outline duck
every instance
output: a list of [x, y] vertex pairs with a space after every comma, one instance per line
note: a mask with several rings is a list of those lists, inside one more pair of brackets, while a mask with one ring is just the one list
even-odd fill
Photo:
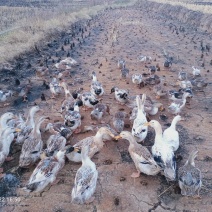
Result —
[[147, 122], [143, 125], [148, 126], [154, 128], [156, 134], [155, 137], [154, 145], [152, 147], [152, 155], [154, 159], [157, 163], [163, 170], [165, 176], [168, 181], [174, 181], [176, 178], [176, 161], [173, 149], [168, 145], [167, 146], [167, 142], [164, 142], [164, 138], [163, 137], [161, 124], [158, 121], [154, 120], [149, 121], [151, 122]]
[[57, 78], [54, 77], [49, 85], [50, 86], [50, 90], [52, 94], [52, 97], [50, 98], [55, 99], [55, 96], [57, 96], [62, 93], [62, 90], [60, 86], [59, 87], [59, 83], [57, 79]]
[[119, 132], [123, 131], [125, 122], [126, 112], [119, 111], [115, 113], [113, 117], [113, 123], [114, 129], [117, 131], [115, 132], [121, 133]]
[[143, 124], [147, 122], [146, 114], [144, 110], [144, 106], [146, 99], [146, 94], [143, 94], [142, 96], [142, 100], [141, 100], [139, 95], [136, 96], [136, 100], [138, 111], [137, 116], [133, 122], [132, 133], [133, 136], [135, 137], [136, 141], [140, 143], [141, 142], [146, 138], [148, 130], [148, 128], [147, 126], [143, 126]]
[[138, 85], [142, 85], [140, 84], [144, 81], [143, 80], [142, 74], [133, 74], [132, 76], [132, 80], [133, 84]]
[[64, 117], [64, 124], [68, 127], [70, 127], [68, 128], [76, 133], [78, 133], [82, 130], [80, 129], [81, 123], [81, 115], [79, 111], [79, 106], [77, 105], [75, 105], [73, 111], [69, 110], [68, 113], [67, 111]]
[[156, 95], [156, 99], [161, 99], [159, 98], [163, 97], [167, 95], [167, 90], [164, 85], [166, 85], [166, 82], [165, 84], [164, 79], [161, 79], [160, 83], [156, 85], [154, 85], [153, 90], [153, 91]]
[[198, 79], [193, 79], [191, 80], [191, 84], [194, 88], [196, 90], [203, 90], [203, 88], [207, 87], [208, 84], [205, 79], [201, 78], [196, 78]]
[[96, 104], [90, 114], [91, 119], [94, 120], [101, 121], [102, 117], [107, 114], [110, 114], [110, 109], [108, 105], [100, 103]]
[[119, 134], [121, 135], [116, 136], [115, 139], [120, 139], [120, 138], [128, 140], [130, 145], [129, 146], [128, 150], [132, 159], [134, 162], [137, 172], [132, 174], [131, 177], [136, 178], [140, 176], [140, 173], [143, 173], [147, 175], [154, 175], [158, 174], [161, 170], [160, 166], [156, 163], [153, 157], [147, 148], [137, 143], [134, 137], [130, 132], [126, 131], [123, 131]]
[[24, 142], [22, 146], [21, 155], [20, 153], [19, 167], [26, 168], [27, 168], [32, 165], [36, 162], [38, 161], [39, 157], [43, 147], [43, 141], [41, 137], [40, 126], [43, 121], [47, 119], [49, 119], [49, 117], [41, 116], [37, 121], [36, 119], [35, 125], [29, 136]]
[[[145, 112], [147, 116], [150, 115], [152, 116], [157, 114], [159, 110], [162, 111], [163, 111], [163, 105], [162, 103], [151, 101], [153, 100], [149, 97], [147, 97], [145, 102], [144, 109]], [[131, 121], [135, 119], [137, 117], [138, 109], [136, 105], [132, 110], [129, 120], [131, 120]]]
[[78, 170], [75, 177], [74, 186], [72, 190], [72, 203], [77, 204], [86, 204], [90, 203], [94, 201], [94, 197], [92, 197], [95, 191], [96, 187], [97, 180], [98, 176], [98, 171], [97, 171], [95, 163], [91, 161], [90, 157], [89, 156], [89, 145], [88, 147], [87, 145], [82, 147], [82, 165]]
[[37, 112], [41, 110], [39, 106], [38, 105], [34, 106], [29, 110], [29, 111], [26, 121], [23, 120], [22, 117], [19, 117], [19, 124], [16, 126], [22, 130], [17, 134], [16, 143], [19, 144], [23, 144], [24, 140], [28, 137], [35, 125], [34, 117]]
[[8, 100], [13, 94], [14, 93], [10, 90], [3, 90], [5, 91], [1, 90], [0, 91], [0, 102], [4, 102]]
[[102, 96], [104, 93], [104, 89], [102, 85], [98, 80], [97, 82], [97, 77], [95, 72], [93, 70], [92, 75], [92, 80], [91, 89], [91, 93], [96, 96]]
[[128, 100], [129, 90], [121, 89], [119, 89], [119, 88], [115, 86], [111, 89], [111, 93], [115, 92], [115, 99], [119, 102], [124, 104], [128, 102]]
[[70, 92], [68, 84], [63, 80], [59, 82], [58, 83], [58, 84], [60, 87], [64, 89], [65, 94], [65, 98], [72, 97], [73, 98], [72, 94]]
[[74, 110], [74, 106], [77, 104], [80, 108], [83, 104], [82, 100], [78, 99], [78, 95], [79, 96], [77, 92], [73, 92], [71, 93], [69, 89], [68, 85], [65, 81], [61, 81], [59, 84], [59, 86], [63, 88], [65, 92], [65, 98], [62, 103], [61, 109], [61, 113], [63, 113], [65, 111]]
[[193, 71], [192, 72], [193, 76], [200, 76], [201, 71], [193, 66], [192, 67]]
[[[104, 141], [110, 140], [114, 138], [115, 137], [113, 133], [106, 127], [101, 127], [97, 132], [95, 136], [87, 137], [82, 140], [78, 142], [74, 145], [72, 146], [81, 149], [82, 149], [83, 146], [90, 146], [89, 155], [90, 159], [91, 158], [98, 152], [102, 149], [104, 145]], [[78, 152], [73, 152], [69, 153], [69, 146], [67, 146], [67, 153], [66, 155], [69, 161], [77, 162], [81, 162], [82, 160], [81, 154]]]
[[179, 147], [179, 134], [177, 130], [176, 129], [176, 124], [183, 119], [180, 117], [182, 116], [178, 115], [174, 117], [171, 123], [171, 126], [168, 128], [164, 130], [163, 135], [164, 142], [166, 142], [168, 146], [169, 146], [173, 149], [174, 153]]
[[147, 78], [144, 80], [145, 84], [150, 85], [156, 85], [160, 83], [161, 81], [159, 76], [155, 74], [150, 75], [148, 78]]
[[45, 151], [48, 156], [50, 156], [55, 155], [55, 154], [66, 146], [66, 142], [67, 142], [66, 138], [59, 132], [51, 135], [50, 136], [46, 142], [47, 146], [46, 150]]
[[73, 131], [63, 123], [61, 122], [57, 122], [55, 123], [48, 123], [45, 128], [44, 132], [45, 132], [49, 131], [50, 133], [55, 134], [59, 133], [60, 134], [64, 137], [67, 139], [65, 140], [69, 140], [71, 136], [73, 133]]
[[175, 114], [175, 115], [179, 114], [184, 107], [186, 103], [186, 98], [191, 95], [189, 94], [191, 93], [185, 92], [182, 97], [182, 99], [177, 99], [175, 100], [169, 105], [168, 110], [171, 114]]
[[180, 81], [178, 79], [176, 84], [180, 86], [180, 88], [184, 89], [188, 88], [192, 88], [193, 86], [191, 82], [191, 81], [188, 80]]
[[166, 68], [170, 68], [172, 65], [172, 59], [170, 58], [166, 58], [166, 59], [164, 63], [164, 67]]
[[151, 62], [152, 61], [152, 57], [148, 56], [146, 56], [140, 55], [138, 58], [139, 61], [142, 62]]
[[122, 68], [121, 71], [121, 78], [126, 80], [129, 76], [129, 69], [125, 68]]
[[120, 70], [125, 68], [126, 62], [124, 59], [120, 59], [119, 58], [118, 63], [117, 65]]
[[4, 129], [6, 129], [8, 126], [8, 121], [13, 119], [18, 118], [11, 112], [7, 112], [3, 114], [2, 114], [0, 118], [0, 136]]
[[181, 70], [178, 74], [178, 78], [180, 81], [184, 81], [187, 80], [187, 72]]
[[157, 70], [157, 67], [155, 66], [149, 66], [148, 69], [150, 75], [154, 75]]
[[28, 192], [40, 193], [41, 192], [50, 184], [53, 184], [56, 180], [56, 178], [61, 169], [64, 167], [65, 161], [65, 156], [66, 150], [64, 149], [60, 150], [53, 156], [49, 157], [44, 156], [40, 162], [38, 164], [31, 175], [27, 184], [23, 189], [24, 190]]
[[96, 95], [94, 95], [90, 92], [84, 92], [83, 94], [79, 95], [79, 99], [80, 97], [83, 103], [84, 108], [85, 106], [84, 110], [87, 110], [89, 108], [94, 108], [95, 105], [99, 103], [99, 100], [94, 96]]
[[60, 62], [55, 64], [55, 66], [57, 69], [64, 70], [71, 69], [71, 67], [73, 67], [77, 65], [78, 63], [77, 61], [70, 57], [69, 57], [65, 59], [60, 61]]
[[[0, 165], [1, 167], [4, 162], [5, 161], [9, 161], [13, 159], [13, 157], [8, 157], [10, 149], [11, 144], [14, 140], [15, 135], [14, 134], [15, 132], [19, 132], [21, 130], [19, 129], [7, 127], [6, 130], [5, 128], [1, 134], [0, 139]], [[1, 173], [4, 171], [2, 170], [4, 169], [0, 168], [0, 179], [5, 175]]]
[[189, 96], [187, 96], [191, 98], [193, 97], [193, 93], [192, 88], [188, 88], [184, 89], [180, 88], [178, 91], [174, 90], [170, 90], [168, 93], [170, 101], [171, 100], [183, 99], [182, 98], [184, 93], [187, 93], [185, 92], [189, 93]]
[[197, 193], [197, 197], [200, 198], [199, 192], [200, 192], [202, 185], [202, 174], [200, 170], [201, 169], [196, 168], [195, 165], [194, 159], [196, 158], [198, 151], [192, 151], [189, 156], [184, 166], [180, 167], [178, 171], [178, 180], [179, 186], [181, 190], [181, 194], [184, 196], [195, 196]]

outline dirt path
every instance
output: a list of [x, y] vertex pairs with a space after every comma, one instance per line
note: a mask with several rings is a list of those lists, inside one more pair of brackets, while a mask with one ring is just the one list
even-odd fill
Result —
[[[85, 90], [89, 90], [91, 81], [91, 72], [96, 71], [99, 81], [103, 83], [106, 93], [103, 97], [103, 102], [111, 106], [111, 115], [122, 108], [129, 113], [130, 111], [127, 107], [118, 105], [114, 99], [114, 95], [110, 93], [111, 88], [116, 85], [121, 88], [128, 88], [131, 95], [146, 93], [155, 100], [151, 87], [138, 88], [132, 84], [130, 79], [128, 83], [120, 79], [120, 74], [117, 68], [117, 59], [122, 58], [126, 59], [130, 74], [137, 73], [147, 73], [147, 68], [136, 59], [140, 55], [150, 55], [153, 59], [152, 65], [160, 64], [162, 70], [156, 74], [161, 76], [165, 75], [168, 82], [167, 88], [171, 90], [177, 79], [178, 71], [182, 68], [190, 73], [192, 65], [200, 66], [204, 62], [204, 68], [202, 68], [202, 76], [206, 77], [211, 82], [211, 68], [210, 64], [211, 52], [201, 58], [200, 43], [202, 39], [206, 43], [210, 43], [209, 36], [192, 31], [188, 26], [183, 26], [186, 32], [175, 31], [168, 21], [164, 22], [164, 17], [154, 19], [154, 14], [149, 14], [140, 11], [135, 8], [108, 10], [91, 20], [91, 25], [87, 28], [86, 37], [80, 45], [76, 36], [74, 40], [76, 47], [70, 51], [70, 45], [64, 45], [64, 40], [71, 37], [67, 32], [61, 40], [53, 42], [53, 48], [47, 47], [40, 53], [44, 56], [31, 55], [31, 60], [23, 59], [21, 63], [23, 71], [29, 62], [33, 68], [29, 68], [26, 76], [32, 79], [36, 87], [31, 93], [30, 102], [40, 102], [39, 96], [43, 91], [47, 96], [51, 94], [41, 86], [42, 82], [36, 82], [32, 69], [39, 65], [42, 59], [51, 56], [47, 63], [49, 67], [53, 67], [52, 59], [56, 60], [59, 56], [64, 58], [69, 51], [72, 57], [78, 61], [80, 65], [72, 72], [73, 76], [68, 81], [73, 84], [71, 88], [75, 89], [81, 87]], [[20, 190], [18, 194], [21, 199], [17, 204], [11, 203], [6, 207], [2, 207], [4, 211], [26, 212], [75, 211], [79, 212], [90, 211], [97, 212], [128, 211], [137, 211], [141, 212], [152, 211], [210, 211], [211, 201], [211, 157], [212, 147], [210, 139], [212, 134], [211, 117], [212, 110], [211, 103], [212, 96], [210, 92], [211, 87], [210, 83], [204, 92], [195, 92], [193, 98], [183, 111], [186, 118], [178, 127], [182, 144], [177, 154], [182, 156], [182, 160], [178, 161], [179, 166], [185, 163], [189, 152], [196, 148], [199, 152], [195, 165], [202, 170], [204, 187], [201, 191], [202, 200], [180, 196], [178, 187], [174, 185], [163, 194], [160, 194], [173, 184], [168, 184], [163, 176], [150, 176], [142, 175], [135, 180], [130, 177], [135, 168], [127, 152], [128, 142], [123, 140], [119, 142], [107, 142], [102, 151], [93, 158], [98, 168], [99, 176], [94, 202], [89, 205], [80, 206], [71, 204], [71, 192], [76, 172], [80, 165], [68, 162], [59, 175], [60, 183], [49, 188], [38, 197], [26, 197]], [[61, 120], [60, 116], [54, 115], [60, 106], [57, 102], [48, 101], [48, 106], [42, 103], [41, 106], [46, 110], [45, 114], [50, 115], [53, 120]], [[175, 58], [171, 71], [163, 70], [164, 57], [162, 53], [163, 47]], [[166, 110], [150, 118], [158, 120], [161, 113], [165, 113], [168, 117], [167, 122], [161, 122], [165, 129], [171, 121], [173, 116], [166, 111], [169, 104], [168, 98], [160, 99]], [[89, 114], [82, 111], [84, 117], [82, 125], [87, 125], [91, 122]], [[33, 170], [28, 170], [21, 179], [23, 186], [27, 181]], [[154, 138], [154, 132], [150, 129], [149, 135], [145, 142], [147, 147]], [[91, 133], [77, 135], [73, 137], [73, 143], [80, 139], [90, 135]], [[18, 110], [27, 106], [20, 103], [16, 106]], [[113, 118], [108, 116], [104, 119], [108, 122]], [[179, 23], [171, 21], [179, 28]], [[65, 51], [60, 51], [63, 44]], [[61, 96], [58, 102], [63, 101]], [[115, 33], [111, 33], [115, 28]]]

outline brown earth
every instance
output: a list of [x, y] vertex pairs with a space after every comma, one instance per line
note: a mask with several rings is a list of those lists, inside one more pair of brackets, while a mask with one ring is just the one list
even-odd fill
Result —
[[[136, 59], [140, 55], [150, 55], [153, 59], [152, 65], [160, 64], [161, 71], [157, 73], [160, 77], [165, 75], [168, 82], [167, 89], [173, 89], [178, 75], [178, 71], [182, 68], [191, 73], [191, 65], [200, 66], [204, 63], [204, 67], [201, 67], [201, 75], [207, 79], [209, 83], [208, 87], [202, 92], [194, 92], [194, 96], [181, 113], [185, 117], [185, 121], [180, 122], [177, 128], [180, 135], [180, 147], [177, 153], [178, 157], [178, 166], [182, 166], [188, 157], [188, 153], [195, 149], [199, 151], [195, 165], [201, 169], [203, 176], [203, 187], [200, 193], [202, 198], [198, 199], [181, 196], [177, 183], [168, 183], [163, 176], [147, 176], [142, 174], [138, 179], [133, 179], [129, 176], [135, 171], [135, 167], [128, 153], [128, 142], [124, 140], [118, 142], [108, 141], [103, 149], [92, 160], [96, 163], [99, 175], [94, 202], [88, 205], [71, 205], [71, 192], [76, 172], [81, 165], [68, 162], [58, 175], [59, 183], [48, 188], [39, 196], [28, 196], [19, 188], [17, 194], [20, 199], [18, 202], [8, 201], [6, 205], [1, 207], [1, 211], [28, 212], [73, 211], [82, 212], [87, 211], [100, 212], [123, 211], [137, 211], [141, 212], [152, 211], [210, 211], [211, 205], [211, 157], [212, 147], [210, 143], [211, 131], [212, 96], [210, 91], [211, 87], [211, 52], [203, 52], [203, 58], [201, 58], [200, 42], [212, 45], [208, 34], [194, 31], [189, 25], [181, 24], [174, 20], [165, 20], [163, 16], [155, 18], [154, 14], [145, 12], [137, 7], [132, 7], [105, 11], [90, 21], [90, 27], [83, 21], [76, 24], [76, 27], [72, 26], [69, 31], [61, 34], [60, 38], [51, 41], [44, 47], [19, 58], [12, 64], [12, 69], [2, 70], [1, 75], [2, 87], [14, 87], [14, 79], [18, 78], [23, 83], [30, 78], [34, 87], [29, 95], [29, 104], [22, 103], [20, 99], [13, 102], [10, 107], [1, 107], [1, 114], [9, 110], [16, 113], [26, 111], [35, 103], [39, 104], [51, 118], [51, 121], [62, 120], [57, 112], [64, 97], [63, 94], [57, 101], [49, 99], [50, 91], [45, 89], [41, 81], [36, 80], [34, 72], [37, 67], [48, 64], [51, 74], [55, 73], [54, 63], [60, 58], [64, 59], [68, 53], [81, 64], [72, 71], [72, 78], [67, 78], [72, 90], [82, 87], [87, 92], [90, 88], [92, 71], [96, 71], [98, 80], [104, 84], [105, 92], [102, 101], [110, 106], [111, 114], [123, 108], [128, 114], [130, 110], [125, 106], [120, 106], [114, 99], [114, 94], [110, 94], [111, 88], [116, 85], [121, 88], [126, 88], [130, 90], [130, 95], [145, 93], [155, 100], [155, 96], [149, 86], [139, 89], [130, 80], [126, 81], [120, 79], [120, 72], [117, 68], [117, 59], [122, 58], [126, 59], [130, 74], [137, 73], [147, 73], [147, 68]], [[165, 113], [169, 118], [166, 122], [160, 121], [165, 129], [174, 117], [168, 113], [167, 109], [169, 102], [167, 98], [158, 100], [164, 104], [165, 110], [150, 118], [158, 120], [160, 115]], [[162, 53], [163, 47], [175, 59], [171, 71], [163, 68], [164, 57]], [[4, 169], [8, 170], [17, 165], [20, 152], [14, 145], [13, 152], [16, 160], [6, 163]], [[22, 172], [21, 179], [21, 186], [25, 186], [34, 168]], [[151, 128], [144, 145], [149, 147], [153, 144], [154, 133]], [[84, 117], [82, 121], [83, 126], [91, 124], [89, 112], [80, 111]], [[79, 140], [94, 133], [75, 134], [71, 140], [73, 144]], [[39, 100], [42, 92], [47, 96], [47, 105]], [[80, 26], [86, 30], [83, 41], [79, 30]], [[118, 28], [117, 37], [111, 34], [114, 26]], [[110, 123], [113, 115], [105, 117], [105, 121]], [[180, 26], [184, 27], [184, 31], [175, 32]], [[76, 46], [70, 50], [70, 44], [74, 42]], [[173, 30], [170, 26], [173, 24], [177, 27]], [[43, 135], [44, 141], [49, 135]], [[71, 37], [74, 30], [76, 35]], [[47, 77], [47, 81], [52, 80]]]

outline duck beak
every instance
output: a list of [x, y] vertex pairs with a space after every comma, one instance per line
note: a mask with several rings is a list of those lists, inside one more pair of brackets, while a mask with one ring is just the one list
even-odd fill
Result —
[[113, 137], [116, 139], [114, 140], [118, 140], [122, 138], [119, 134], [118, 136]]
[[142, 125], [144, 126], [150, 126], [150, 124], [151, 123], [147, 122]]
[[161, 112], [165, 110], [166, 109], [162, 106], [161, 105], [159, 109]]
[[78, 153], [81, 153], [81, 149], [78, 147], [74, 147], [74, 151]]
[[16, 127], [15, 132], [21, 132], [22, 130], [18, 128], [17, 129]]

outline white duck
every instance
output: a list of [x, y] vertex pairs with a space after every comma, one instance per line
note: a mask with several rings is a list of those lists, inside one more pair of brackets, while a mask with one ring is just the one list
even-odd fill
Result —
[[92, 77], [91, 92], [92, 94], [98, 96], [102, 96], [104, 93], [104, 89], [102, 85], [98, 80], [97, 82], [97, 77], [95, 72], [92, 72]]
[[11, 97], [13, 94], [13, 92], [9, 90], [6, 91], [0, 90], [0, 102], [4, 102], [9, 98], [7, 97]]
[[165, 142], [162, 133], [162, 128], [159, 122], [155, 120], [151, 120], [150, 122], [145, 123], [146, 126], [150, 126], [154, 128], [156, 134], [155, 137], [155, 141], [153, 146], [152, 147], [152, 154], [154, 158], [154, 159], [160, 167], [164, 170], [164, 174], [167, 180], [170, 181], [174, 181], [176, 177], [176, 162], [173, 149]]
[[58, 151], [56, 155], [51, 157], [45, 157], [40, 161], [35, 169], [32, 174], [29, 180], [27, 185], [23, 189], [29, 192], [34, 192], [38, 193], [40, 192], [47, 186], [51, 183], [55, 182], [57, 175], [59, 172], [63, 167], [65, 163], [65, 152], [66, 152], [63, 148], [63, 150]]
[[126, 61], [124, 59], [120, 59], [119, 61], [118, 59], [118, 64], [117, 65], [119, 69], [124, 69], [126, 64]]
[[97, 171], [95, 163], [91, 161], [91, 160], [88, 155], [89, 153], [89, 146], [83, 146], [82, 151], [82, 165], [78, 170], [76, 174], [74, 186], [72, 190], [72, 203], [79, 204], [81, 204], [93, 202], [94, 198], [92, 196], [94, 193], [95, 192], [98, 175], [98, 171]]
[[4, 113], [2, 116], [1, 114], [0, 121], [0, 136], [2, 132], [2, 131], [8, 127], [8, 121], [17, 117], [11, 112], [8, 112]]
[[176, 125], [178, 122], [178, 121], [182, 120], [180, 115], [178, 115], [174, 117], [172, 121], [171, 126], [165, 130], [164, 129], [163, 136], [164, 142], [166, 142], [168, 146], [169, 146], [173, 149], [174, 153], [179, 147], [179, 134], [177, 130], [176, 129]]
[[193, 71], [192, 72], [193, 76], [200, 76], [201, 71], [193, 66], [192, 67]]
[[52, 93], [52, 97], [50, 98], [56, 98], [54, 97], [58, 95], [61, 94], [62, 90], [60, 86], [59, 87], [59, 83], [57, 79], [55, 78], [53, 78], [51, 83], [49, 84], [51, 93]]
[[190, 93], [186, 92], [185, 92], [182, 97], [182, 99], [177, 99], [172, 102], [170, 106], [169, 104], [168, 110], [171, 114], [175, 114], [175, 115], [179, 114], [184, 107], [186, 103], [186, 98], [190, 96]]
[[72, 131], [75, 131], [75, 133], [79, 133], [81, 130], [80, 128], [81, 124], [81, 115], [79, 111], [79, 107], [76, 103], [73, 111], [70, 110], [66, 112], [66, 113], [64, 117], [64, 124], [69, 127]]
[[137, 116], [133, 123], [132, 132], [132, 134], [135, 138], [137, 142], [141, 142], [146, 138], [148, 130], [148, 127], [143, 125], [145, 124], [144, 123], [148, 122], [147, 121], [146, 117], [146, 113], [144, 111], [144, 106], [146, 98], [146, 94], [143, 94], [142, 96], [142, 100], [141, 100], [139, 95], [136, 96], [136, 100], [138, 111]]
[[132, 82], [137, 85], [140, 85], [142, 83], [143, 79], [142, 75], [140, 74], [133, 74], [132, 77]]
[[151, 154], [147, 148], [137, 143], [131, 133], [127, 131], [122, 131], [119, 136], [114, 137], [117, 139], [122, 138], [128, 140], [130, 144], [128, 150], [133, 161], [134, 161], [137, 171], [137, 173], [134, 173], [130, 176], [135, 178], [139, 177], [141, 172], [148, 175], [155, 175], [161, 171], [161, 169], [157, 164]]
[[118, 102], [123, 103], [124, 103], [124, 104], [128, 102], [128, 99], [129, 91], [124, 89], [119, 89], [119, 88], [115, 86], [115, 88], [114, 86], [111, 90], [111, 93], [115, 92], [115, 98]]
[[[19, 131], [19, 129], [12, 128], [8, 127], [9, 128], [4, 129], [0, 137], [0, 166], [5, 162], [3, 161], [9, 161], [13, 159], [13, 157], [8, 157], [10, 149], [11, 143], [13, 142], [14, 138], [14, 133]], [[0, 180], [3, 175], [4, 174], [1, 174], [3, 171], [3, 170], [1, 167], [0, 169]]]

